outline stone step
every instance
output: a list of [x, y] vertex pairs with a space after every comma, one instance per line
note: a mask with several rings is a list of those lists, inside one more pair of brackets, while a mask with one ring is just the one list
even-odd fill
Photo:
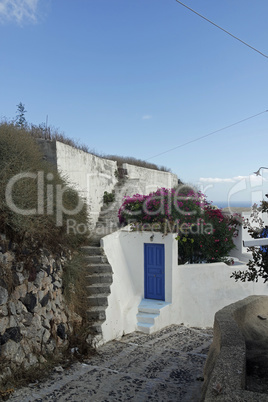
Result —
[[102, 247], [94, 246], [84, 246], [80, 248], [82, 249], [81, 250], [84, 254], [92, 256], [93, 255], [103, 255], [104, 253], [103, 249]]
[[151, 299], [143, 299], [138, 307], [138, 312], [141, 313], [156, 314], [160, 314], [160, 313], [162, 309], [167, 307], [170, 303], [163, 301]]
[[160, 309], [155, 306], [156, 307], [140, 307], [140, 305], [138, 309], [139, 313], [148, 314], [154, 314], [159, 315], [160, 313]]
[[103, 218], [99, 218], [97, 222], [94, 230], [99, 227], [103, 227], [103, 226], [112, 228], [115, 230], [113, 231], [118, 230], [119, 226], [119, 220], [117, 216], [113, 216], [108, 218], [107, 217]]
[[103, 307], [99, 306], [93, 306], [95, 307], [90, 307], [87, 311], [87, 317], [89, 321], [105, 321], [106, 317], [105, 310]]
[[91, 264], [87, 266], [87, 271], [89, 275], [101, 273], [113, 274], [112, 268], [110, 264]]
[[108, 227], [109, 229], [113, 229], [114, 231], [118, 230], [119, 226], [119, 222], [114, 222], [114, 220], [107, 220], [103, 221], [97, 221], [96, 224], [95, 231], [99, 232], [98, 231], [102, 228], [105, 228], [107, 231]]
[[140, 313], [140, 311], [137, 315], [138, 322], [141, 323], [154, 324], [157, 317], [159, 317], [159, 314]]
[[101, 213], [105, 213], [107, 211], [118, 211], [118, 210], [120, 207], [120, 201], [116, 201], [111, 204], [107, 205], [105, 204], [101, 207], [100, 212]]
[[[118, 203], [116, 199], [112, 202], [108, 203], [104, 203], [101, 208], [101, 212], [102, 210], [104, 211], [108, 209], [115, 209], [116, 204]], [[115, 194], [115, 198], [117, 194], [118, 195], [116, 192]]]
[[93, 323], [92, 323], [91, 327], [91, 331], [92, 335], [97, 335], [102, 334], [102, 329], [101, 325], [102, 325], [104, 321], [97, 321]]
[[85, 258], [88, 263], [93, 264], [104, 263], [104, 264], [108, 262], [106, 255], [86, 255]]
[[110, 274], [105, 272], [106, 273], [95, 273], [91, 275], [86, 275], [86, 280], [89, 285], [94, 284], [100, 284], [100, 285], [104, 284], [111, 285], [113, 281], [111, 272]]
[[154, 325], [153, 324], [143, 323], [138, 322], [137, 325], [137, 329], [138, 331], [148, 334], [150, 334], [154, 331], [153, 330]]
[[110, 228], [102, 227], [98, 228], [96, 228], [94, 234], [91, 235], [90, 240], [91, 244], [97, 247], [100, 247], [101, 243], [100, 242], [101, 239], [107, 235], [108, 235], [114, 232], [116, 230], [111, 230]]
[[110, 215], [100, 216], [99, 217], [97, 222], [100, 224], [107, 223], [105, 224], [114, 223], [112, 224], [116, 225], [118, 221], [118, 217], [117, 214], [112, 215], [108, 214]]
[[117, 209], [113, 211], [108, 210], [104, 212], [105, 211], [101, 212], [100, 213], [98, 220], [101, 221], [112, 219], [117, 219], [118, 211]]
[[94, 233], [94, 234], [91, 235], [90, 240], [90, 241], [92, 245], [93, 246], [97, 248], [101, 248], [100, 243], [100, 241], [104, 235]]
[[90, 306], [101, 306], [105, 308], [108, 306], [108, 302], [106, 294], [100, 294], [96, 295], [87, 297], [87, 305]]
[[98, 296], [98, 294], [109, 294], [111, 293], [110, 288], [110, 284], [98, 283], [95, 283], [88, 286], [86, 286], [88, 293], [91, 296], [95, 295]]
[[107, 226], [104, 224], [95, 228], [95, 233], [93, 237], [92, 235], [91, 241], [92, 241], [97, 238], [102, 238], [117, 231], [120, 228], [113, 226]]

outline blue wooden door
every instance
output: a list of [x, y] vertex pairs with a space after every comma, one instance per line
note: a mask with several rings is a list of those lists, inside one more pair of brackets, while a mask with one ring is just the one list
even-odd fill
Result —
[[144, 244], [144, 270], [145, 276], [144, 280], [145, 288], [145, 298], [150, 299], [165, 300], [165, 265], [164, 244]]

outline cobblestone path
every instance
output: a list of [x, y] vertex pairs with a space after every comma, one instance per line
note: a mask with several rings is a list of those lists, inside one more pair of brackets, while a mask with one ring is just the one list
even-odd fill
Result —
[[166, 401], [170, 402], [174, 401], [179, 402], [199, 401], [202, 384], [200, 378], [203, 374], [203, 369], [208, 350], [212, 341], [213, 329], [188, 328], [182, 325], [178, 326], [173, 325], [149, 336], [139, 332], [127, 335], [118, 340], [112, 341], [99, 348], [98, 353], [85, 363], [77, 363], [62, 373], [54, 373], [49, 380], [16, 391], [9, 400], [14, 402], [49, 401], [60, 402], [67, 401], [84, 402], [88, 401], [92, 402], [131, 401], [138, 402], [149, 401], [158, 402]]

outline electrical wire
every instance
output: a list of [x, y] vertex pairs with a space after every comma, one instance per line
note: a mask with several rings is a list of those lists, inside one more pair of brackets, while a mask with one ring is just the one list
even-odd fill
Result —
[[205, 135], [199, 137], [182, 144], [172, 148], [146, 159], [146, 161], [162, 155], [170, 152], [174, 150], [185, 146], [192, 143], [200, 140], [207, 137], [215, 134], [222, 131], [239, 124], [246, 121], [254, 118], [267, 112], [268, 112], [268, 110], [266, 110], [259, 113], [241, 120], [237, 122], [231, 124], [222, 128]]
[[180, 1], [179, 0], [175, 0], [175, 1], [189, 10], [205, 20], [216, 27], [232, 37], [240, 42], [246, 46], [250, 48], [255, 51], [261, 55], [266, 58], [268, 58], [268, 56], [257, 49], [234, 35], [228, 31], [218, 25], [204, 16], [194, 10]]

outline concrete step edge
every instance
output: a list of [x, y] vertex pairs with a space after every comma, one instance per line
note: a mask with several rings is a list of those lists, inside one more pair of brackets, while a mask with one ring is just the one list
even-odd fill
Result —
[[155, 324], [155, 320], [160, 316], [157, 314], [142, 314], [138, 313], [137, 315], [137, 319], [139, 323], [146, 324], [146, 323], [151, 324]]
[[88, 274], [84, 277], [86, 278], [90, 277], [89, 278], [106, 277], [112, 277], [112, 272], [99, 272], [101, 273], [96, 273]]
[[102, 247], [98, 246], [83, 246], [82, 245], [81, 250], [86, 256], [100, 256], [105, 255]]
[[104, 298], [106, 298], [111, 294], [107, 293], [98, 293], [98, 294], [87, 296], [87, 299]]
[[150, 323], [146, 323], [138, 322], [137, 325], [141, 327], [143, 327], [150, 328], [154, 326], [154, 324]]
[[149, 334], [150, 334], [153, 332], [153, 328], [154, 326], [153, 325], [149, 326], [146, 326], [141, 323], [138, 323], [137, 326], [137, 330], [144, 333]]
[[105, 312], [106, 308], [103, 307], [105, 306], [87, 306], [87, 310], [85, 311], [90, 312]]
[[160, 314], [161, 309], [156, 308], [144, 307], [138, 307], [138, 313], [153, 314], [161, 315]]

